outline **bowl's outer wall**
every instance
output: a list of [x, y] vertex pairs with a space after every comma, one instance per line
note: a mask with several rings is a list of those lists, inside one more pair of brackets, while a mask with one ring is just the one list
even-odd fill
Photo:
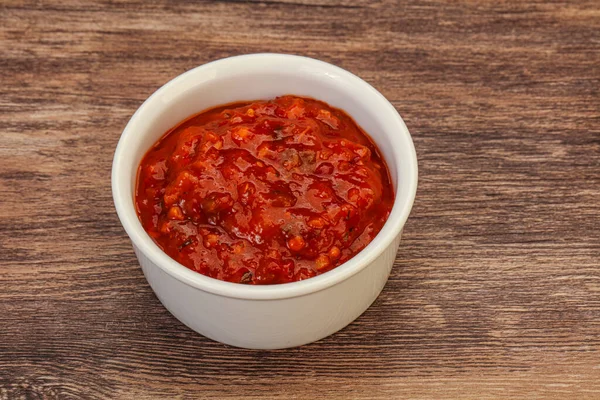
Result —
[[316, 341], [332, 334], [345, 327], [363, 313], [379, 295], [389, 277], [400, 239], [400, 235], [391, 246], [384, 251], [375, 261], [358, 273], [332, 287], [307, 295], [274, 301], [266, 300], [250, 300], [227, 297], [205, 292], [180, 281], [165, 272], [146, 257], [134, 246], [134, 249], [147, 280], [161, 302], [176, 318], [195, 331], [209, 338], [232, 346], [256, 349], [278, 349], [298, 346]]

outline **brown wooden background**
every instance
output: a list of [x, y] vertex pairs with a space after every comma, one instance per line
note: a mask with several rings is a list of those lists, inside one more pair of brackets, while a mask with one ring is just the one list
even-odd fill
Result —
[[[367, 399], [480, 399], [513, 398], [600, 399], [600, 6], [597, 1], [417, 1], [387, 2], [296, 0], [185, 2], [132, 2], [22, 1], [3, 0], [0, 7], [0, 399], [78, 398]], [[312, 345], [284, 351], [254, 351], [231, 348], [203, 338], [183, 326], [161, 306], [146, 283], [113, 207], [109, 183], [112, 155], [123, 127], [141, 102], [162, 84], [185, 70], [215, 59], [238, 54], [269, 51], [301, 54], [332, 62], [361, 76], [376, 87], [399, 109], [413, 135], [420, 163], [420, 187], [391, 278], [379, 299], [362, 317], [341, 332]]]

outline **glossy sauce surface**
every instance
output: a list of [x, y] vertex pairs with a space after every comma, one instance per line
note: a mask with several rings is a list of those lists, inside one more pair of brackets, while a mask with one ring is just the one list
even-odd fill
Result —
[[361, 250], [377, 235], [390, 213], [394, 198], [388, 170], [375, 145], [347, 114], [320, 101], [292, 96], [283, 96], [273, 100], [231, 104], [206, 111], [190, 118], [166, 133], [144, 157], [139, 167], [136, 197], [137, 210], [144, 229], [168, 255], [188, 268], [217, 279], [246, 284], [272, 284], [298, 281], [326, 272], [345, 262]]

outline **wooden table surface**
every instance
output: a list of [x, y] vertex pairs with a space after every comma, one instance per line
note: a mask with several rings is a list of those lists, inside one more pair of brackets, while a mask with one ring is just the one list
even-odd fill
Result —
[[[214, 1], [192, 5], [182, 1], [160, 3], [109, 1], [95, 3], [3, 0], [0, 10], [0, 399], [210, 398], [233, 399], [484, 399], [513, 398], [600, 399], [600, 4], [596, 1], [433, 1], [373, 2], [312, 0]], [[110, 185], [112, 155], [124, 125], [143, 100], [171, 78], [195, 66], [226, 56], [258, 52], [285, 52], [320, 58], [352, 71], [381, 91], [401, 113], [413, 136], [419, 158], [420, 180], [418, 193], [389, 282], [375, 304], [351, 325], [334, 335], [311, 345], [280, 351], [239, 350], [208, 340], [182, 325], [163, 308], [147, 284], [113, 208]]]

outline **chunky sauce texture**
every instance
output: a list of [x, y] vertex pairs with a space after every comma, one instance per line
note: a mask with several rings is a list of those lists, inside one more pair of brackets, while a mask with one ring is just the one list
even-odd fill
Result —
[[347, 114], [320, 101], [293, 96], [283, 96], [273, 100], [231, 104], [206, 111], [192, 117], [167, 132], [144, 157], [139, 168], [136, 197], [138, 215], [145, 230], [166, 253], [181, 264], [204, 275], [226, 281], [249, 284], [276, 284], [303, 280], [333, 269], [353, 257], [377, 235], [390, 213], [394, 197], [387, 167], [372, 141]]

